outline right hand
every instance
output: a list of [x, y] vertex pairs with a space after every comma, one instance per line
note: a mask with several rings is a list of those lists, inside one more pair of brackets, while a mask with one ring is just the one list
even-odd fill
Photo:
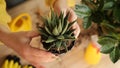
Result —
[[[75, 13], [71, 8], [67, 6], [67, 1], [65, 0], [56, 0], [54, 4], [54, 7], [53, 7], [55, 11], [59, 16], [61, 12], [61, 11], [65, 13], [63, 14], [67, 14], [69, 11], [70, 13], [68, 21], [71, 22], [76, 20], [77, 19], [77, 15]], [[75, 29], [74, 34], [76, 39], [78, 37], [80, 32], [80, 28], [77, 22], [75, 22], [72, 26], [73, 29]]]

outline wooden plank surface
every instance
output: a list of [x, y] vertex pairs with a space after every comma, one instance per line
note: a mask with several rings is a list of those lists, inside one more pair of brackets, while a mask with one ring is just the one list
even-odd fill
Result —
[[[58, 60], [48, 63], [42, 63], [42, 65], [43, 65], [47, 68], [120, 68], [120, 61], [119, 61], [115, 64], [112, 63], [109, 58], [108, 55], [102, 55], [102, 58], [99, 64], [95, 65], [90, 65], [85, 62], [84, 58], [84, 54], [86, 45], [88, 45], [89, 41], [88, 39], [84, 38], [81, 39], [80, 37], [76, 44], [76, 47], [75, 47], [70, 51], [66, 54], [60, 55], [61, 61], [58, 61]], [[22, 13], [26, 12], [30, 14], [32, 18], [33, 26], [33, 30], [35, 29], [35, 25], [34, 25], [36, 22], [40, 22], [39, 21], [37, 18], [36, 14], [35, 14], [38, 9], [40, 9], [40, 11], [43, 15], [44, 14], [48, 12], [48, 8], [45, 6], [44, 1], [45, 0], [30, 0], [18, 6], [13, 8], [8, 11], [10, 15], [14, 18], [15, 17], [21, 13]], [[13, 54], [14, 54], [20, 57], [22, 61], [21, 60], [22, 64], [26, 64], [27, 62], [18, 55], [17, 54], [17, 53], [13, 51], [13, 50], [9, 48], [4, 45], [0, 45], [0, 63], [1, 65], [6, 55]], [[33, 40], [31, 44], [34, 45], [39, 46], [39, 42], [38, 38], [37, 38]], [[82, 42], [81, 44], [78, 42]]]

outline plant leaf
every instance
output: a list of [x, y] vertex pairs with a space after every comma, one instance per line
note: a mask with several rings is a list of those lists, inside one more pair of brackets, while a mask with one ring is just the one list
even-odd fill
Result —
[[102, 47], [101, 48], [101, 52], [107, 54], [111, 52], [112, 50], [113, 52], [113, 48], [118, 45], [118, 41], [112, 38], [107, 37], [103, 37], [99, 39], [98, 42]]
[[67, 46], [65, 42], [64, 41], [62, 45], [64, 46], [64, 47], [66, 51], [67, 53], [68, 51], [68, 50]]
[[49, 43], [56, 41], [56, 39], [50, 36], [49, 36], [47, 40], [44, 42]]
[[120, 7], [118, 6], [116, 6], [113, 11], [113, 14], [116, 20], [118, 20], [120, 23]]
[[53, 29], [52, 33], [54, 33], [52, 34], [56, 36], [60, 34], [59, 33], [57, 27], [57, 26]]
[[77, 19], [71, 22], [69, 22], [67, 30], [68, 32], [72, 26], [77, 20]]
[[55, 43], [58, 51], [59, 51], [61, 47], [62, 41], [58, 41]]
[[65, 34], [69, 35], [69, 36], [73, 35], [73, 34], [75, 30], [76, 29], [72, 29], [68, 31], [67, 30]]
[[46, 33], [45, 30], [43, 28], [39, 27], [38, 26], [38, 30], [40, 31], [40, 34], [46, 36], [44, 37], [48, 37], [47, 31]]
[[75, 10], [74, 10], [78, 17], [82, 18], [89, 17], [91, 14], [91, 10], [87, 5], [81, 4], [77, 4], [79, 5], [75, 5]]
[[68, 12], [65, 17], [64, 20], [64, 22], [67, 22], [70, 14], [70, 12]]
[[63, 29], [62, 33], [60, 34], [64, 34], [66, 31], [68, 27], [69, 22], [67, 21], [68, 22], [63, 22], [65, 23]]
[[107, 10], [112, 8], [114, 6], [114, 2], [112, 1], [108, 2], [106, 2], [103, 7], [103, 10]]
[[98, 43], [102, 46], [111, 46], [116, 45], [117, 42], [118, 44], [118, 41], [114, 39], [109, 37], [104, 37], [104, 36], [100, 38], [99, 37]]
[[56, 38], [60, 40], [64, 39], [64, 36], [61, 35]]
[[119, 49], [120, 48], [116, 47], [114, 49], [110, 54], [110, 58], [113, 63], [115, 63], [119, 60], [120, 52], [119, 54]]
[[48, 34], [52, 35], [51, 31], [49, 30], [47, 26], [45, 26], [45, 29]]
[[83, 20], [83, 26], [86, 30], [87, 29], [91, 26], [92, 22], [91, 18], [87, 17], [86, 16]]
[[60, 19], [59, 21], [58, 29], [59, 35], [62, 31], [62, 24]]
[[105, 45], [101, 47], [100, 52], [103, 53], [107, 54], [111, 52], [112, 50], [113, 52], [114, 46], [115, 45], [108, 45], [110, 46]]

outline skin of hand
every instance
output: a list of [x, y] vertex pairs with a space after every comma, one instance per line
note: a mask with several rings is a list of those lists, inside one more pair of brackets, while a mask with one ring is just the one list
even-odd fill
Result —
[[[71, 8], [67, 6], [67, 1], [65, 0], [56, 0], [53, 7], [56, 13], [58, 13], [59, 16], [61, 11], [64, 12], [65, 15], [66, 13], [70, 12], [69, 19], [68, 18], [69, 22], [75, 21], [77, 19], [77, 15], [75, 13]], [[77, 22], [75, 22], [72, 27], [74, 30], [75, 28], [74, 34], [76, 39], [78, 37], [80, 32], [80, 28]]]
[[11, 48], [18, 53], [18, 54], [29, 62], [37, 68], [44, 68], [39, 64], [42, 62], [50, 62], [56, 59], [57, 57], [54, 55], [50, 53], [43, 50], [38, 49], [34, 48], [33, 49], [30, 45], [30, 42], [32, 38], [37, 36], [40, 35], [36, 32], [34, 31], [30, 31], [28, 32], [22, 32], [8, 33], [0, 32], [1, 33], [0, 36], [1, 37], [0, 40], [6, 45]]

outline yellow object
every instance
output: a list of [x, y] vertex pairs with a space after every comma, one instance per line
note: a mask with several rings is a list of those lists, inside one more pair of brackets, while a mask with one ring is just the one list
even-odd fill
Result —
[[7, 23], [11, 21], [11, 18], [6, 11], [6, 5], [5, 0], [0, 0], [0, 23], [7, 25]]
[[5, 60], [4, 64], [3, 62], [2, 68], [21, 68], [21, 64], [20, 66], [18, 62], [14, 63], [16, 61], [12, 60], [7, 60], [9, 59]]
[[[75, 0], [67, 0], [67, 5], [70, 7], [74, 7], [75, 5]], [[55, 1], [56, 0], [45, 0], [46, 5], [52, 7]]]
[[[8, 29], [8, 27], [7, 23], [11, 21], [11, 18], [6, 11], [6, 5], [5, 0], [0, 0], [0, 29], [6, 30], [5, 29], [3, 29], [7, 27]], [[1, 41], [0, 44], [0, 45], [4, 45]], [[2, 27], [1, 28], [1, 26], [2, 26]]]
[[20, 66], [18, 62], [15, 62], [13, 68], [18, 68]]
[[74, 7], [75, 5], [75, 1], [77, 0], [67, 0], [67, 5], [70, 7]]
[[98, 64], [101, 58], [101, 54], [99, 48], [97, 48], [95, 44], [92, 42], [91, 41], [86, 49], [85, 55], [85, 59], [87, 63], [93, 65]]
[[5, 61], [2, 66], [2, 68], [8, 68], [9, 62], [10, 61], [6, 60]]
[[22, 14], [21, 14], [15, 18], [9, 23], [8, 24], [10, 28], [11, 32], [15, 32], [24, 31], [28, 31], [32, 29], [32, 24], [31, 19], [29, 14], [25, 13], [24, 13]]
[[47, 6], [48, 6], [52, 7], [55, 1], [56, 0], [45, 0]]
[[24, 65], [26, 66], [23, 66], [23, 68], [33, 68], [33, 66], [28, 65]]

